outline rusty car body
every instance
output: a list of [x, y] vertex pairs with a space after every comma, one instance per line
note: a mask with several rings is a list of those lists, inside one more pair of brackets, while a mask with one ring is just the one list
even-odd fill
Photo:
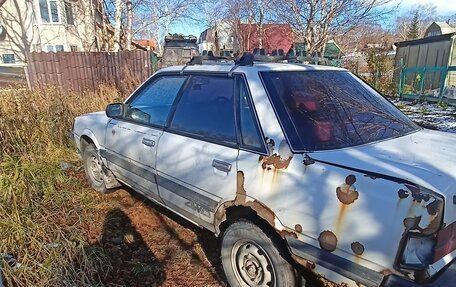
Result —
[[[83, 158], [87, 145], [96, 149], [95, 164], [86, 159], [89, 181], [102, 191], [117, 186], [120, 181], [192, 222], [222, 236], [233, 222], [246, 218], [255, 223], [279, 245], [293, 266], [309, 268], [336, 282], [344, 282], [351, 286], [452, 286], [456, 268], [456, 135], [423, 129], [417, 126], [377, 92], [347, 70], [332, 67], [278, 63], [211, 63], [170, 67], [160, 70], [135, 91], [125, 102], [108, 106], [107, 111], [82, 115], [74, 120], [74, 141]], [[243, 286], [283, 286], [275, 269], [266, 266], [272, 263], [260, 256], [249, 254], [242, 245], [239, 250], [247, 260], [232, 263], [236, 276], [229, 284]], [[104, 183], [94, 183], [93, 174]], [[155, 100], [142, 100], [149, 94]], [[89, 173], [91, 168], [99, 169], [97, 173]]]

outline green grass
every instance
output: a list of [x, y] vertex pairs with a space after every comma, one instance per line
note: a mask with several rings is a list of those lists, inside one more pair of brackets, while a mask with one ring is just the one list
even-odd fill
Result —
[[110, 266], [102, 249], [91, 246], [87, 241], [87, 230], [96, 223], [96, 215], [103, 204], [101, 199], [98, 195], [83, 187], [81, 181], [76, 177], [61, 169], [60, 161], [65, 161], [77, 166], [81, 165], [75, 156], [73, 144], [68, 137], [74, 117], [86, 112], [102, 110], [108, 102], [120, 101], [121, 97], [113, 88], [101, 87], [96, 92], [78, 93], [68, 92], [62, 93], [55, 89], [32, 92], [25, 89], [0, 91], [0, 254], [12, 254], [21, 264], [19, 268], [11, 268], [3, 262], [2, 269], [5, 283], [9, 286], [97, 286], [101, 284], [100, 276], [106, 273]]

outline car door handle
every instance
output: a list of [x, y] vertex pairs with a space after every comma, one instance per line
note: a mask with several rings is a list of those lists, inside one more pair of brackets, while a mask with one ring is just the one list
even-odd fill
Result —
[[231, 166], [233, 166], [229, 163], [224, 162], [219, 160], [214, 159], [212, 162], [212, 166], [217, 169], [224, 172], [229, 173], [231, 170]]
[[142, 141], [143, 144], [150, 147], [154, 147], [155, 145], [155, 141], [151, 139], [145, 138], [143, 138]]

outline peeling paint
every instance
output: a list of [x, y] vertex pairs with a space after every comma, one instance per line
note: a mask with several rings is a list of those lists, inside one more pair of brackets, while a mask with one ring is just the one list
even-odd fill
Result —
[[287, 142], [284, 140], [280, 143], [279, 148], [277, 153], [273, 153], [274, 149], [274, 142], [271, 138], [267, 146], [272, 155], [268, 156], [260, 156], [260, 160], [261, 165], [264, 170], [271, 170], [273, 166], [276, 169], [285, 169], [289, 166], [290, 162], [293, 157], [293, 154], [290, 149]]
[[244, 205], [253, 209], [259, 216], [265, 220], [273, 227], [275, 227], [275, 215], [273, 211], [266, 206], [261, 203], [257, 201], [249, 201], [242, 205]]
[[365, 249], [363, 245], [359, 242], [354, 242], [351, 244], [351, 248], [353, 252], [357, 255], [361, 255], [363, 254]]
[[284, 229], [278, 232], [282, 237], [289, 236], [294, 238], [297, 239], [297, 234], [291, 231]]
[[315, 269], [316, 266], [315, 263], [312, 262], [304, 259], [293, 254], [291, 255], [295, 262], [307, 269], [311, 270]]
[[353, 185], [356, 181], [356, 177], [353, 175], [348, 175], [345, 180], [345, 183], [336, 188], [336, 193], [339, 200], [341, 202], [346, 205], [351, 204], [356, 200], [358, 199], [359, 195], [359, 194], [356, 190], [355, 186]]
[[401, 189], [398, 191], [398, 195], [400, 199], [404, 199], [408, 197], [409, 195], [408, 191], [404, 190], [405, 189]]
[[295, 231], [299, 233], [302, 233], [302, 226], [300, 224], [296, 224], [295, 227]]
[[237, 174], [237, 188], [236, 195], [234, 203], [236, 205], [240, 205], [246, 202], [246, 192], [244, 188], [244, 185], [245, 179], [243, 171], [238, 171]]
[[321, 248], [330, 252], [332, 252], [336, 249], [337, 245], [337, 239], [336, 235], [333, 232], [326, 230], [321, 233], [320, 234], [318, 240]]
[[411, 187], [410, 192], [412, 199], [410, 206], [407, 213], [407, 217], [403, 221], [405, 228], [405, 232], [413, 230], [420, 232], [421, 234], [428, 235], [432, 234], [438, 230], [440, 226], [443, 214], [443, 204], [442, 200], [432, 197], [433, 198], [432, 202], [428, 203], [431, 200], [431, 195], [422, 192], [418, 193], [417, 189], [408, 185], [407, 188]]
[[424, 200], [426, 202], [430, 200], [430, 195], [426, 193], [421, 192], [421, 190], [417, 187], [412, 185], [406, 184], [406, 188], [409, 190], [412, 197], [416, 202], [420, 203]]

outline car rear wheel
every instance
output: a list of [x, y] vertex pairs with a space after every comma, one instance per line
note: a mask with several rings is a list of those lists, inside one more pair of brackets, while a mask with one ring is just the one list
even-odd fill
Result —
[[246, 220], [239, 220], [230, 225], [225, 232], [222, 239], [221, 256], [222, 263], [228, 282], [232, 286], [252, 287], [255, 286], [272, 286], [276, 287], [295, 286], [296, 282], [295, 271], [293, 267], [283, 256], [278, 247], [278, 244], [260, 228], [251, 222]]
[[83, 155], [83, 163], [86, 177], [88, 181], [92, 188], [99, 192], [106, 192], [106, 187], [103, 178], [102, 167], [102, 163], [100, 159], [96, 147], [92, 144], [88, 144], [84, 150]]

